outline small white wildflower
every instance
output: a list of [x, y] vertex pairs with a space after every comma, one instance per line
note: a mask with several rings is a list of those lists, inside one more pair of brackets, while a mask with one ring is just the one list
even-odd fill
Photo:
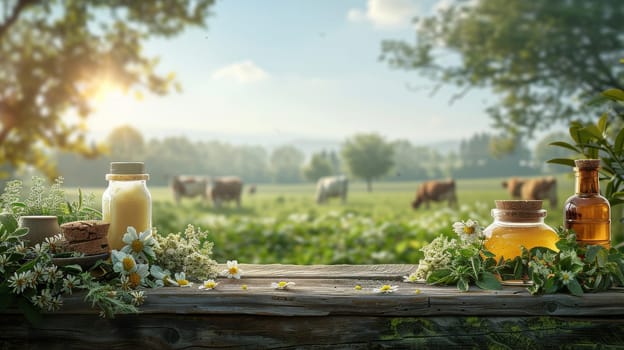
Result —
[[280, 281], [278, 282], [272, 282], [271, 284], [272, 288], [280, 290], [284, 290], [287, 289], [292, 286], [296, 285], [296, 283], [294, 282]]
[[138, 234], [135, 228], [130, 225], [124, 235], [122, 240], [126, 244], [121, 251], [125, 253], [130, 254], [137, 260], [140, 262], [145, 263], [156, 258], [153, 248], [157, 246], [157, 242], [153, 237], [151, 231], [149, 228], [145, 231]]
[[41, 242], [43, 243], [37, 243], [35, 246], [31, 247], [32, 252], [38, 256], [41, 255], [43, 255], [49, 252], [49, 244], [46, 242]]
[[20, 294], [30, 285], [31, 277], [31, 271], [25, 271], [20, 273], [16, 272], [9, 279], [9, 286], [13, 288], [13, 290], [16, 294]]
[[15, 245], [14, 248], [17, 253], [24, 254], [28, 251], [28, 249], [23, 241], [22, 241]]
[[209, 280], [204, 281], [202, 285], [199, 286], [199, 289], [212, 290], [216, 288], [219, 283], [214, 281], [213, 279], [209, 279]]
[[131, 273], [136, 271], [137, 267], [137, 264], [133, 256], [121, 251], [113, 250], [111, 255], [111, 259], [113, 264], [113, 270], [122, 274], [126, 274], [127, 275]]
[[407, 276], [403, 276], [403, 278], [404, 282], [413, 283], [417, 282], [419, 279], [416, 273], [414, 272]]
[[149, 265], [147, 264], [137, 264], [135, 270], [130, 272], [128, 275], [129, 282], [130, 282], [130, 287], [135, 288], [144, 284], [145, 282], [145, 277], [146, 279], [149, 275]]
[[63, 286], [62, 291], [71, 295], [74, 288], [76, 288], [80, 283], [80, 282], [76, 277], [72, 275], [69, 275], [63, 279]]
[[120, 289], [124, 291], [128, 291], [132, 288], [130, 284], [130, 280], [128, 276], [129, 275], [123, 275], [123, 273], [120, 277]]
[[174, 278], [174, 279], [178, 286], [183, 287], [190, 287], [194, 284], [191, 282], [190, 282], [187, 280], [184, 272], [179, 272], [181, 273], [175, 273]]
[[227, 269], [223, 270], [221, 273], [222, 276], [226, 276], [227, 278], [231, 278], [240, 279], [243, 271], [238, 267], [238, 263], [237, 260], [229, 261], [228, 259], [227, 264]]
[[50, 265], [45, 268], [41, 277], [44, 282], [53, 283], [57, 280], [61, 278], [62, 278], [63, 274], [60, 270], [59, 272], [57, 265]]
[[57, 311], [62, 307], [63, 303], [62, 299], [60, 295], [58, 295], [56, 296], [51, 298], [50, 302], [48, 304], [47, 310], [52, 312], [53, 311]]
[[146, 296], [145, 296], [143, 291], [141, 291], [133, 290], [135, 291], [131, 291], [130, 294], [132, 296], [132, 300], [131, 303], [136, 306], [140, 306], [141, 305], [145, 302]]
[[574, 279], [575, 278], [575, 274], [569, 271], [562, 270], [560, 273], [560, 279], [564, 285], [568, 285], [570, 281]]
[[160, 266], [156, 265], [152, 265], [150, 268], [150, 273], [156, 280], [156, 285], [160, 287], [167, 286], [178, 286], [177, 282], [174, 281], [171, 277], [171, 273], [167, 270], [163, 270]]
[[453, 229], [459, 236], [463, 241], [468, 242], [472, 242], [482, 237], [482, 231], [477, 221], [472, 221], [474, 220], [470, 219], [466, 221], [457, 222], [453, 224]]
[[387, 294], [392, 293], [398, 290], [398, 286], [396, 285], [391, 286], [386, 284], [387, 285], [382, 285], [382, 286], [378, 288], [374, 288], [373, 291], [374, 293], [378, 293]]

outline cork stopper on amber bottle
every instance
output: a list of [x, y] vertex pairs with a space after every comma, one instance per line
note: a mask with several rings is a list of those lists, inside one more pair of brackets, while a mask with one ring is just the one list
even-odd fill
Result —
[[600, 160], [598, 159], [578, 159], [580, 160], [575, 160], [575, 164], [576, 168], [581, 169], [586, 169], [590, 170], [597, 169], [600, 167]]
[[546, 216], [546, 210], [542, 209], [542, 200], [496, 200], [495, 202], [497, 215], [501, 220], [511, 222], [532, 222]]

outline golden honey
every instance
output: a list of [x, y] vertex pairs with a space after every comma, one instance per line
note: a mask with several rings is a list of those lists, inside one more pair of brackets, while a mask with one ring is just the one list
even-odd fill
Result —
[[486, 249], [495, 254], [497, 262], [502, 257], [505, 259], [513, 259], [521, 254], [521, 246], [530, 249], [536, 247], [545, 247], [557, 251], [556, 244], [559, 238], [554, 229], [543, 222], [546, 215], [546, 210], [541, 209], [542, 200], [503, 200], [495, 201], [497, 209], [492, 209], [491, 213], [495, 221], [483, 230], [486, 238], [484, 245]]

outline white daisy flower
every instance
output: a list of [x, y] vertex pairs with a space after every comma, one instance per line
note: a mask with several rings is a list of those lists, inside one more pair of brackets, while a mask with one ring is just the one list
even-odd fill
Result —
[[180, 287], [191, 287], [193, 284], [194, 283], [190, 282], [187, 280], [184, 272], [179, 272], [181, 273], [175, 273], [174, 278], [175, 283]]
[[137, 264], [133, 256], [129, 254], [122, 251], [113, 250], [111, 255], [111, 259], [113, 264], [113, 270], [116, 272], [127, 275], [131, 273], [136, 271], [137, 267]]
[[570, 281], [574, 279], [575, 278], [575, 274], [573, 272], [562, 270], [560, 273], [560, 279], [564, 285], [568, 285]]
[[150, 272], [152, 276], [156, 279], [156, 285], [160, 287], [167, 286], [180, 286], [172, 279], [170, 270], [163, 270], [160, 266], [156, 265], [152, 265], [150, 268]]
[[278, 282], [274, 282], [271, 284], [272, 288], [280, 290], [284, 290], [290, 288], [288, 287], [293, 286], [297, 284], [294, 282], [280, 281]]
[[144, 295], [144, 291], [140, 291], [134, 290], [136, 291], [131, 291], [130, 294], [132, 296], [132, 300], [131, 303], [136, 306], [140, 306], [141, 305], [145, 302], [146, 296]]
[[127, 274], [131, 288], [135, 288], [144, 284], [145, 280], [149, 275], [149, 264], [137, 264], [135, 270]]
[[392, 293], [398, 290], [398, 286], [396, 285], [390, 286], [392, 285], [382, 285], [382, 286], [378, 288], [374, 288], [373, 291], [374, 293], [378, 293], [387, 294]]
[[156, 257], [153, 248], [157, 246], [157, 242], [153, 237], [149, 228], [145, 231], [137, 234], [136, 228], [128, 225], [127, 231], [124, 235], [122, 240], [126, 244], [121, 251], [125, 253], [130, 254], [140, 262], [146, 263], [146, 262], [154, 260]]
[[220, 275], [230, 278], [240, 279], [242, 274], [243, 270], [238, 267], [238, 263], [237, 260], [229, 261], [228, 259], [227, 264], [227, 269], [223, 270]]
[[214, 281], [213, 279], [211, 279], [204, 281], [203, 284], [198, 287], [199, 289], [212, 290], [216, 288], [219, 283]]
[[418, 280], [418, 275], [415, 273], [411, 273], [411, 274], [407, 276], [403, 276], [403, 280], [404, 282], [413, 283], [417, 282], [419, 279]]
[[453, 224], [453, 228], [454, 232], [458, 234], [460, 238], [464, 241], [472, 242], [478, 239], [482, 236], [482, 231], [480, 226], [477, 221], [472, 221], [474, 220], [470, 219], [466, 221], [457, 222]]
[[29, 271], [19, 272], [21, 273], [15, 272], [8, 280], [10, 288], [11, 286], [16, 294], [20, 294], [30, 285], [31, 277], [31, 272]]

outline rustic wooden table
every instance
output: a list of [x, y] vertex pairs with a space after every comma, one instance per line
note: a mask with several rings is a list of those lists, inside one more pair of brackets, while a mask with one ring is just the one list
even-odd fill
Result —
[[[224, 348], [431, 348], [441, 349], [462, 348], [599, 348], [624, 346], [624, 291], [616, 290], [577, 297], [565, 294], [532, 296], [522, 287], [505, 287], [500, 291], [484, 291], [472, 286], [469, 292], [460, 293], [453, 287], [439, 287], [402, 282], [403, 277], [415, 269], [415, 265], [335, 265], [329, 266], [243, 265], [244, 274], [241, 280], [219, 278], [218, 288], [210, 291], [199, 290], [196, 285], [191, 288], [164, 288], [148, 290], [146, 302], [141, 308], [142, 314], [120, 315], [113, 319], [102, 319], [77, 295], [65, 299], [64, 308], [59, 312], [46, 314], [42, 324], [33, 327], [17, 312], [0, 314], [0, 348], [118, 349], [125, 348], [155, 349]], [[399, 290], [390, 294], [374, 294], [373, 289], [384, 284], [399, 285]], [[296, 282], [290, 290], [274, 290], [270, 284], [281, 280]]]

